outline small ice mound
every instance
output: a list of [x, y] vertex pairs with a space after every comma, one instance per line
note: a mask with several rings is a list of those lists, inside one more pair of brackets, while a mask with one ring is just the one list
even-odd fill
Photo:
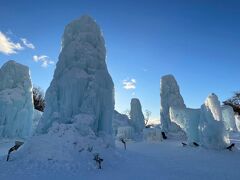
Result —
[[151, 142], [158, 142], [163, 141], [163, 139], [162, 132], [160, 128], [145, 128], [143, 131], [143, 137], [144, 141]]
[[124, 139], [133, 139], [134, 135], [134, 129], [130, 126], [122, 126], [124, 127], [119, 127], [117, 133], [116, 137], [119, 139], [123, 138]]

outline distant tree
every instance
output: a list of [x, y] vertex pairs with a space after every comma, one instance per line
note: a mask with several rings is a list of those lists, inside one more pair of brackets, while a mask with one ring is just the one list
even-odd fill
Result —
[[43, 112], [45, 107], [45, 101], [44, 92], [40, 87], [36, 86], [34, 86], [33, 89], [33, 94], [34, 108], [39, 111]]
[[232, 107], [235, 113], [240, 115], [240, 91], [234, 92], [234, 95], [230, 98], [223, 102], [223, 104], [228, 105]]
[[150, 111], [146, 109], [145, 112], [144, 117], [145, 115], [145, 126], [147, 126], [151, 115], [151, 111]]

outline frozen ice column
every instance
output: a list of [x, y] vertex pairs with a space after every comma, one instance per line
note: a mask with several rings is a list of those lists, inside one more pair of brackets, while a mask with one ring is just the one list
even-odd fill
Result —
[[32, 84], [30, 77], [30, 72], [28, 67], [15, 62], [11, 60], [5, 63], [0, 70], [0, 137], [6, 137], [13, 138], [18, 137], [23, 138], [27, 137], [31, 134], [33, 117], [33, 109]]
[[227, 138], [227, 134], [226, 131], [222, 117], [222, 113], [220, 103], [217, 96], [213, 93], [207, 97], [207, 98], [201, 108], [200, 120], [199, 124], [200, 136], [200, 141], [202, 145], [208, 148], [215, 149], [222, 149], [226, 147], [228, 142]]
[[184, 101], [180, 93], [179, 87], [173, 75], [166, 75], [161, 78], [160, 87], [160, 118], [162, 129], [165, 133], [166, 132], [170, 131], [171, 127], [171, 122], [169, 114], [169, 111], [170, 107], [175, 108], [186, 108]]
[[46, 107], [41, 120], [37, 129], [38, 133], [46, 133], [53, 123], [53, 122], [66, 123], [73, 123], [74, 117], [81, 113], [93, 118], [93, 122], [90, 126], [96, 134], [103, 133], [111, 134], [112, 130], [112, 122], [114, 106], [114, 85], [111, 77], [108, 71], [105, 60], [106, 54], [105, 43], [99, 27], [91, 17], [87, 16], [82, 16], [81, 18], [73, 21], [65, 27], [64, 33], [62, 39], [62, 48], [57, 65], [55, 70], [53, 79], [46, 93]]
[[144, 116], [142, 112], [142, 109], [141, 104], [139, 100], [140, 99], [135, 98], [134, 97], [131, 101], [130, 119], [130, 123], [134, 128], [136, 133], [138, 133], [142, 132], [145, 126], [144, 120]]

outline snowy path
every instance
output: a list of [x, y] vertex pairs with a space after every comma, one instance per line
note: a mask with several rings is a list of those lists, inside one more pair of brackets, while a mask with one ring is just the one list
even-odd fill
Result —
[[240, 160], [240, 156], [239, 152], [234, 152], [222, 151], [222, 152], [207, 150], [201, 148], [187, 147], [182, 147], [180, 142], [170, 141], [157, 144], [150, 144], [140, 143], [132, 144], [129, 148], [130, 151], [135, 152], [140, 154], [148, 161], [142, 169], [145, 167], [145, 172], [154, 179], [157, 179], [161, 177], [164, 179], [237, 179], [240, 177], [240, 173], [237, 168], [239, 164]]
[[[103, 163], [103, 170], [92, 169], [81, 172], [77, 170], [60, 169], [50, 170], [46, 167], [38, 166], [31, 167], [29, 163], [29, 168], [25, 167], [15, 167], [13, 161], [6, 163], [2, 158], [0, 162], [0, 180], [9, 180], [18, 178], [19, 179], [29, 180], [36, 179], [38, 180], [43, 179], [56, 179], [60, 180], [67, 179], [81, 179], [85, 180], [90, 179], [95, 180], [99, 179], [104, 180], [112, 179], [117, 180], [131, 179], [144, 180], [158, 180], [160, 179], [175, 180], [185, 179], [194, 180], [198, 179], [225, 180], [239, 179], [240, 175], [239, 167], [240, 159], [240, 151], [235, 151], [231, 152], [227, 151], [216, 151], [199, 148], [189, 147], [182, 147], [180, 141], [169, 140], [159, 143], [129, 143], [126, 151], [119, 151], [123, 156], [122, 161], [117, 163], [113, 166], [107, 166]], [[117, 148], [122, 150], [122, 145], [118, 143]], [[8, 163], [13, 163], [10, 167]]]

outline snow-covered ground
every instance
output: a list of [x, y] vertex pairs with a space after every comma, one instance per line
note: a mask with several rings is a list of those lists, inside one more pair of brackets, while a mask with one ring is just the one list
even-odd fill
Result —
[[[239, 167], [240, 159], [240, 134], [231, 134], [231, 141], [236, 143], [237, 147], [232, 152], [225, 150], [219, 151], [213, 150], [209, 150], [199, 147], [183, 147], [180, 140], [168, 140], [157, 143], [141, 142], [129, 142], [127, 145], [127, 151], [123, 150], [123, 145], [117, 141], [116, 145], [117, 149], [115, 162], [103, 162], [103, 168], [101, 171], [94, 166], [94, 163], [86, 168], [72, 166], [69, 164], [64, 164], [64, 166], [59, 166], [53, 162], [47, 163], [35, 163], [34, 161], [20, 165], [15, 161], [14, 157], [8, 162], [5, 161], [8, 148], [12, 146], [13, 143], [5, 140], [0, 143], [0, 180], [22, 179], [26, 180], [55, 179], [59, 180], [68, 179], [74, 180], [75, 179], [92, 179], [94, 180], [99, 179], [103, 180], [110, 179], [119, 180], [128, 179], [132, 179], [144, 180], [149, 179], [154, 180], [165, 179], [169, 180], [174, 179], [178, 180], [181, 179], [189, 179], [193, 180], [197, 179], [202, 180], [202, 179], [221, 180], [239, 179], [240, 175]], [[111, 159], [114, 161], [114, 158], [108, 158]]]
[[0, 139], [0, 157], [1, 157], [7, 154], [8, 151], [10, 147], [14, 146], [14, 140], [4, 139]]

